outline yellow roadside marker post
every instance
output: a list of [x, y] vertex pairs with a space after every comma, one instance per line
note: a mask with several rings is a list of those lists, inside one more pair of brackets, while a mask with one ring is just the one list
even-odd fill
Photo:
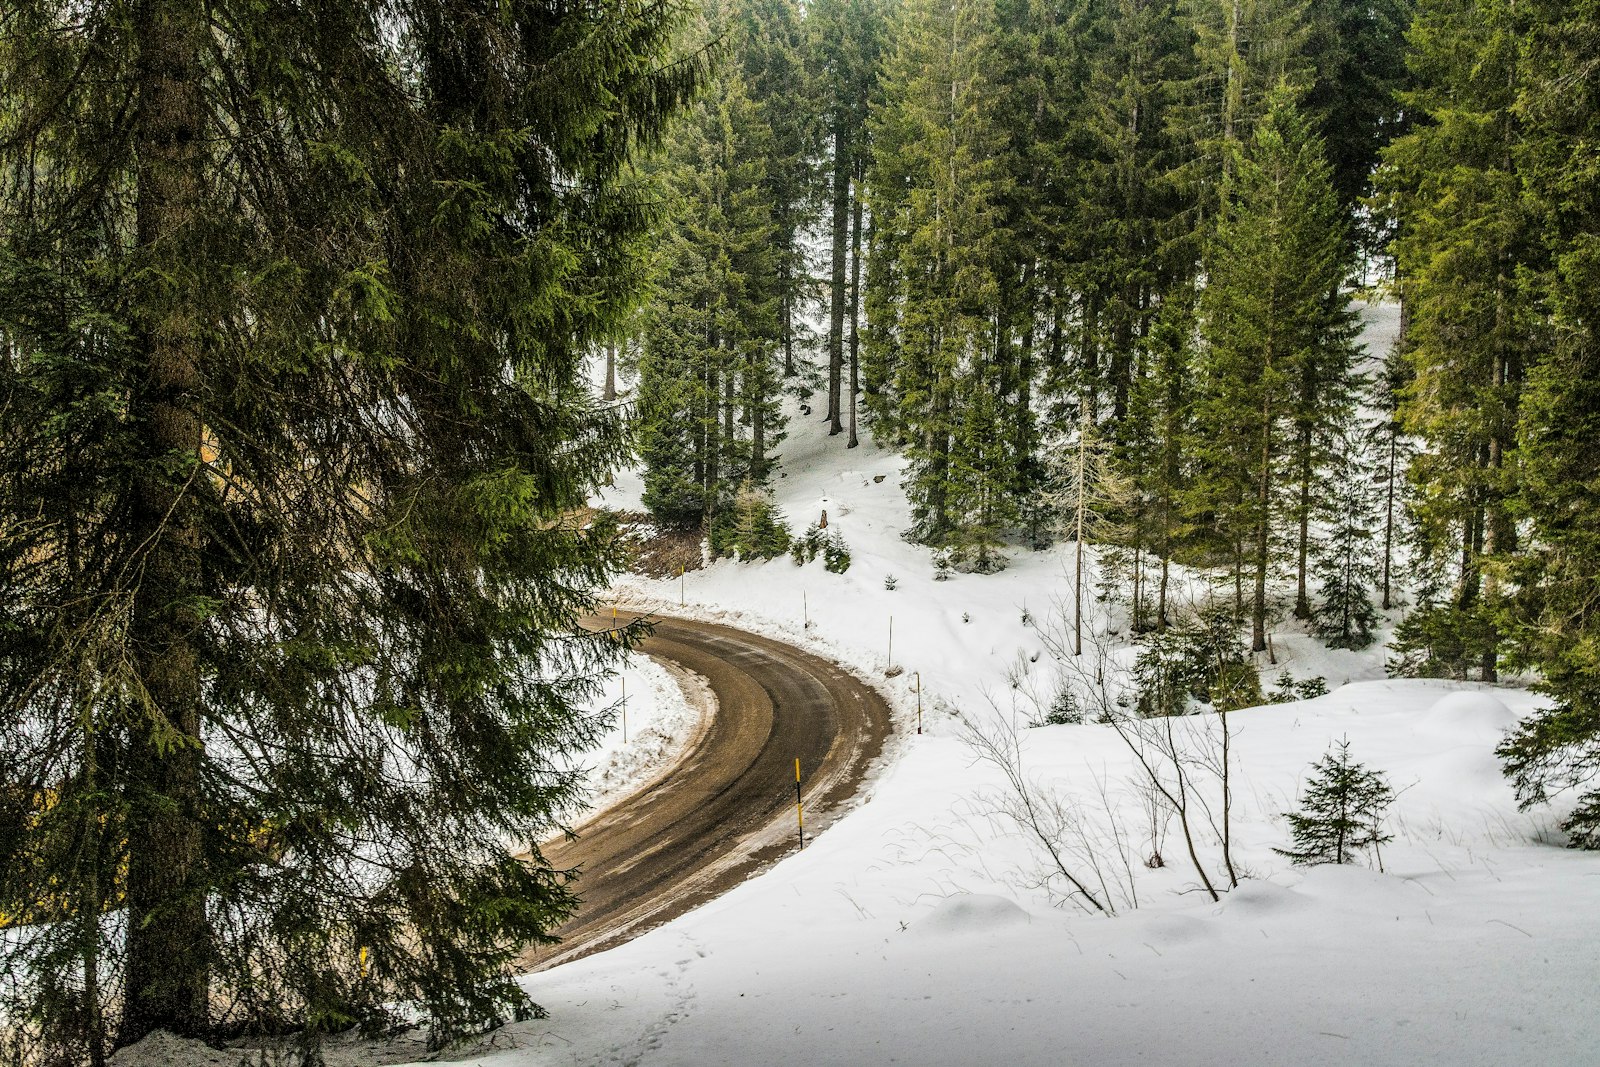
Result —
[[797, 818], [800, 848], [804, 847], [803, 811], [801, 799], [801, 769], [800, 760], [797, 756], [795, 763], [796, 800]]

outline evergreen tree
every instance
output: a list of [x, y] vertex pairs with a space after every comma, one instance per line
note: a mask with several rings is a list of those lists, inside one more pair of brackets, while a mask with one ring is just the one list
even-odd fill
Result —
[[1370, 428], [1368, 446], [1375, 453], [1377, 464], [1376, 480], [1380, 495], [1382, 552], [1379, 585], [1381, 592], [1381, 608], [1386, 611], [1394, 606], [1394, 561], [1401, 538], [1401, 523], [1406, 507], [1404, 472], [1414, 452], [1414, 445], [1405, 432], [1399, 416], [1400, 397], [1409, 379], [1409, 366], [1404, 357], [1404, 332], [1385, 360], [1381, 371], [1372, 382], [1372, 403], [1384, 416]]
[[1171, 123], [1179, 72], [1187, 67], [1188, 39], [1173, 0], [1116, 0], [1103, 5], [1092, 53], [1087, 57], [1088, 77], [1081, 114], [1076, 117], [1087, 141], [1074, 227], [1080, 232], [1084, 306], [1093, 308], [1092, 336], [1084, 345], [1100, 373], [1085, 384], [1092, 401], [1103, 390], [1108, 395], [1110, 420], [1119, 424], [1127, 413], [1137, 350], [1157, 309], [1160, 294], [1191, 277], [1195, 263], [1181, 240], [1187, 204], [1175, 176], [1178, 161]]
[[1374, 487], [1370, 467], [1351, 428], [1339, 433], [1333, 451], [1334, 459], [1319, 484], [1319, 511], [1324, 531], [1316, 552], [1315, 576], [1318, 581], [1318, 601], [1311, 618], [1314, 632], [1332, 647], [1359, 649], [1370, 645], [1378, 618], [1370, 594], [1379, 577], [1374, 550]]
[[584, 530], [563, 518], [625, 453], [624, 425], [589, 401], [579, 367], [626, 307], [648, 211], [620, 181], [628, 160], [690, 92], [699, 68], [662, 62], [678, 16], [671, 4], [586, 7], [515, 0], [478, 11], [437, 5], [8, 2], [0, 51], [0, 589], [0, 911], [32, 926], [0, 942], [4, 1059], [92, 1062], [158, 1028], [191, 1035], [296, 1033], [308, 1045], [333, 1028], [383, 1029], [417, 1006], [437, 1042], [535, 1010], [508, 970], [522, 945], [548, 940], [576, 897], [537, 849], [581, 799], [582, 779], [567, 764], [600, 726], [576, 713], [620, 648], [577, 627], [616, 558], [605, 523]]
[[733, 7], [732, 62], [737, 64], [751, 99], [756, 102], [771, 133], [765, 148], [763, 185], [771, 215], [784, 377], [797, 374], [796, 351], [805, 341], [805, 328], [801, 318], [811, 280], [802, 234], [815, 221], [817, 204], [814, 189], [817, 174], [813, 151], [819, 125], [813, 90], [806, 67], [806, 32], [796, 0], [742, 0]]
[[1273, 850], [1298, 864], [1349, 863], [1356, 853], [1372, 848], [1382, 868], [1378, 847], [1393, 839], [1382, 831], [1382, 820], [1395, 795], [1382, 773], [1370, 770], [1350, 757], [1348, 739], [1340, 739], [1313, 767], [1313, 777], [1304, 785], [1299, 812], [1286, 813], [1294, 840], [1293, 848]]
[[[1194, 430], [1195, 294], [1187, 288], [1164, 294], [1137, 360], [1129, 413], [1120, 436], [1123, 468], [1132, 472], [1134, 499], [1130, 517], [1135, 545], [1149, 545], [1158, 559], [1153, 626], [1160, 631], [1168, 625], [1170, 569], [1176, 549], [1193, 533], [1185, 502], [1190, 496], [1191, 464], [1187, 459]], [[1146, 629], [1142, 613], [1144, 579], [1141, 570], [1134, 571], [1134, 630]]]
[[1495, 680], [1501, 639], [1493, 618], [1501, 610], [1498, 580], [1488, 560], [1517, 552], [1518, 532], [1510, 504], [1518, 403], [1524, 377], [1536, 359], [1539, 334], [1517, 272], [1538, 261], [1513, 159], [1522, 135], [1515, 107], [1518, 91], [1517, 57], [1527, 14], [1504, 0], [1421, 0], [1409, 37], [1411, 68], [1418, 87], [1407, 98], [1418, 126], [1386, 150], [1386, 177], [1402, 218], [1396, 252], [1399, 281], [1408, 316], [1405, 351], [1413, 374], [1399, 409], [1405, 428], [1424, 443], [1410, 469], [1424, 551], [1432, 557], [1456, 559], [1453, 591], [1419, 626], [1440, 634], [1450, 630], [1459, 655], [1449, 669], [1461, 677], [1474, 667], [1484, 680]]
[[885, 74], [885, 104], [875, 123], [872, 177], [874, 233], [868, 284], [869, 317], [875, 321], [866, 346], [879, 386], [880, 432], [905, 442], [909, 461], [905, 485], [920, 540], [974, 551], [987, 561], [999, 531], [1015, 520], [1014, 465], [1008, 443], [994, 434], [1005, 371], [995, 321], [1007, 241], [999, 207], [1008, 179], [998, 160], [1005, 142], [994, 112], [1004, 92], [984, 75], [994, 40], [994, 10], [987, 0], [961, 0], [953, 6], [927, 1], [902, 8]]
[[1236, 589], [1247, 568], [1252, 577], [1252, 651], [1266, 650], [1267, 580], [1277, 560], [1274, 535], [1282, 513], [1283, 460], [1291, 451], [1291, 430], [1303, 420], [1327, 417], [1319, 403], [1339, 410], [1343, 390], [1306, 393], [1305, 382], [1320, 377], [1314, 367], [1348, 341], [1346, 299], [1329, 300], [1344, 280], [1344, 233], [1319, 140], [1283, 95], [1256, 128], [1248, 151], [1239, 155], [1229, 197], [1207, 256], [1207, 285], [1201, 297], [1204, 384], [1198, 410], [1203, 477], [1197, 486], [1197, 506], [1214, 516], [1233, 553]]
[[1593, 59], [1600, 36], [1600, 11], [1593, 2], [1569, 4], [1538, 0], [1525, 12], [1531, 32], [1524, 40], [1519, 114], [1528, 127], [1517, 156], [1528, 210], [1542, 221], [1543, 269], [1521, 276], [1547, 316], [1550, 338], [1550, 355], [1531, 371], [1517, 429], [1518, 479], [1517, 514], [1532, 526], [1526, 553], [1517, 559], [1511, 575], [1519, 591], [1514, 636], [1519, 660], [1538, 666], [1552, 705], [1526, 720], [1499, 748], [1523, 806], [1541, 802], [1557, 791], [1575, 790], [1578, 802], [1562, 823], [1575, 847], [1600, 848], [1600, 635], [1600, 499], [1600, 305], [1600, 179], [1595, 167], [1600, 136]]
[[816, 96], [821, 112], [828, 165], [825, 169], [830, 241], [829, 282], [829, 311], [826, 420], [830, 423], [830, 434], [843, 433], [843, 387], [846, 347], [846, 314], [852, 300], [849, 259], [852, 247], [859, 247], [859, 205], [870, 130], [867, 111], [877, 92], [887, 14], [884, 0], [817, 0], [808, 6], [806, 19]]
[[1185, 155], [1178, 171], [1198, 209], [1191, 221], [1193, 235], [1202, 240], [1218, 216], [1241, 147], [1249, 141], [1256, 124], [1268, 111], [1274, 94], [1286, 94], [1298, 100], [1313, 83], [1314, 69], [1307, 48], [1312, 28], [1309, 0], [1182, 0], [1193, 42], [1193, 74], [1173, 87], [1181, 102], [1171, 112], [1174, 133]]
[[[1404, 116], [1399, 95], [1406, 88], [1405, 35], [1416, 6], [1416, 0], [1313, 0], [1307, 13], [1311, 29], [1305, 49], [1315, 71], [1302, 107], [1314, 117], [1326, 145], [1334, 188], [1342, 211], [1351, 215], [1371, 190], [1371, 179], [1382, 149], [1401, 131]], [[1369, 250], [1378, 251], [1377, 239], [1383, 235], [1369, 224], [1359, 228]]]
[[[781, 438], [779, 353], [784, 343], [785, 285], [781, 228], [774, 219], [767, 164], [774, 129], [770, 109], [751, 98], [739, 66], [728, 62], [670, 139], [663, 179], [675, 206], [647, 319], [639, 388], [639, 446], [644, 465], [644, 503], [658, 518], [683, 527], [712, 522], [745, 480], [764, 486], [772, 467], [771, 451]], [[709, 38], [720, 34], [724, 13], [713, 10], [704, 32]]]

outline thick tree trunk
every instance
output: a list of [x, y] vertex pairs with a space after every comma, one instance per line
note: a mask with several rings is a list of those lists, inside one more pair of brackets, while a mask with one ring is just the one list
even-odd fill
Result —
[[861, 265], [861, 231], [863, 219], [863, 204], [860, 185], [862, 177], [858, 164], [855, 190], [853, 197], [851, 235], [850, 327], [849, 340], [849, 383], [848, 448], [858, 447], [857, 416], [859, 389], [859, 328], [861, 297], [860, 283]]
[[796, 373], [794, 358], [795, 353], [794, 338], [794, 285], [791, 266], [786, 262], [780, 266], [779, 273], [782, 289], [781, 306], [783, 357], [783, 375], [786, 379], [794, 377]]
[[1311, 493], [1314, 470], [1312, 459], [1313, 432], [1310, 426], [1304, 426], [1300, 428], [1297, 444], [1299, 452], [1297, 465], [1299, 486], [1297, 509], [1298, 526], [1297, 535], [1297, 588], [1294, 614], [1297, 619], [1309, 619], [1312, 613], [1308, 592], [1309, 518], [1311, 507]]
[[1387, 611], [1392, 607], [1391, 584], [1391, 572], [1392, 568], [1398, 449], [1398, 431], [1392, 423], [1389, 430], [1384, 539], [1384, 555], [1382, 563], [1382, 608]]
[[607, 402], [615, 401], [617, 395], [615, 370], [617, 347], [615, 343], [609, 343], [604, 346], [605, 354], [605, 381], [603, 393], [603, 400]]
[[[146, 377], [130, 402], [130, 416], [147, 458], [137, 469], [130, 520], [133, 543], [146, 546], [130, 620], [130, 636], [146, 708], [130, 733], [125, 998], [117, 1046], [127, 1046], [159, 1028], [192, 1037], [208, 1030], [211, 935], [206, 913], [207, 883], [203, 852], [201, 690], [198, 655], [201, 525], [192, 484], [200, 458], [203, 370], [199, 361], [200, 328], [182, 292], [156, 290], [145, 295], [146, 316], [139, 330]], [[201, 153], [206, 129], [200, 65], [207, 33], [202, 7], [173, 0], [143, 0], [134, 21], [138, 52], [136, 242], [152, 268], [183, 270], [186, 239], [195, 224], [202, 193]]]
[[841, 123], [834, 130], [834, 160], [832, 202], [832, 252], [831, 263], [829, 351], [827, 419], [830, 435], [843, 432], [841, 399], [844, 356], [844, 326], [846, 306], [846, 264], [849, 235], [850, 168], [848, 132]]
[[1258, 652], [1267, 650], [1265, 627], [1266, 605], [1266, 582], [1269, 559], [1270, 521], [1272, 415], [1269, 400], [1263, 400], [1262, 442], [1257, 491], [1257, 509], [1255, 536], [1255, 568], [1252, 619], [1252, 652]]

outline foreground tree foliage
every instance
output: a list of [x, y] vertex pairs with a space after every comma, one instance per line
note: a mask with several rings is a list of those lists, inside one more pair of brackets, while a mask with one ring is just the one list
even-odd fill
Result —
[[1567, 789], [1577, 793], [1577, 804], [1562, 824], [1574, 846], [1600, 849], [1600, 552], [1600, 333], [1600, 99], [1600, 76], [1593, 59], [1600, 47], [1600, 3], [1539, 0], [1523, 12], [1531, 28], [1522, 49], [1523, 87], [1517, 109], [1529, 125], [1518, 155], [1528, 207], [1538, 215], [1548, 253], [1539, 270], [1521, 275], [1548, 313], [1548, 353], [1529, 374], [1517, 429], [1519, 516], [1531, 520], [1534, 537], [1509, 566], [1519, 590], [1513, 633], [1516, 661], [1538, 666], [1554, 706], [1526, 720], [1501, 746], [1507, 772], [1526, 807]]
[[413, 1002], [440, 1041], [536, 1010], [508, 975], [511, 956], [571, 912], [573, 889], [537, 852], [582, 791], [564, 759], [599, 726], [573, 712], [620, 646], [583, 635], [575, 623], [613, 559], [605, 526], [582, 529], [562, 517], [626, 450], [624, 426], [589, 401], [576, 376], [585, 346], [615, 330], [647, 214], [617, 176], [694, 86], [696, 67], [664, 65], [676, 8], [632, 1], [586, 6], [519, 0], [487, 7], [407, 0], [368, 5], [16, 0], [0, 16], [0, 681], [0, 995], [5, 1055], [91, 1063], [159, 1028], [200, 1036], [380, 1030]]

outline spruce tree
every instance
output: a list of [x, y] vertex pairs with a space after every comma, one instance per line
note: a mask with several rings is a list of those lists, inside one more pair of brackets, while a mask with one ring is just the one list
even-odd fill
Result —
[[[1134, 499], [1130, 517], [1136, 544], [1148, 544], [1156, 555], [1159, 567], [1154, 598], [1154, 628], [1164, 630], [1168, 624], [1171, 562], [1177, 549], [1194, 533], [1186, 505], [1194, 465], [1187, 458], [1194, 429], [1196, 333], [1194, 292], [1186, 288], [1163, 294], [1148, 337], [1139, 349], [1128, 417], [1119, 436], [1122, 461], [1133, 479]], [[1146, 620], [1142, 616], [1143, 597], [1135, 596], [1134, 629], [1145, 629]]]
[[1359, 649], [1370, 645], [1378, 616], [1370, 595], [1380, 576], [1374, 541], [1376, 494], [1369, 459], [1361, 452], [1359, 436], [1352, 427], [1338, 433], [1332, 448], [1333, 459], [1317, 485], [1318, 509], [1323, 531], [1316, 548], [1314, 575], [1318, 581], [1317, 602], [1311, 617], [1314, 632], [1332, 647]]
[[874, 125], [873, 190], [874, 244], [870, 254], [868, 304], [873, 327], [865, 341], [880, 391], [877, 403], [893, 407], [880, 429], [904, 441], [909, 462], [905, 483], [919, 540], [974, 552], [987, 561], [1002, 529], [1014, 522], [1014, 463], [1007, 442], [993, 434], [1005, 369], [995, 321], [1008, 239], [1000, 208], [1009, 178], [999, 159], [1006, 139], [995, 115], [1005, 91], [985, 76], [994, 41], [995, 13], [989, 0], [962, 0], [954, 6], [914, 2], [901, 10], [885, 72], [885, 104]]
[[806, 342], [806, 329], [802, 317], [811, 283], [808, 259], [802, 236], [817, 214], [815, 144], [820, 124], [807, 65], [806, 29], [797, 0], [745, 0], [733, 7], [730, 61], [738, 66], [751, 98], [759, 105], [769, 129], [763, 181], [772, 220], [782, 351], [782, 375], [791, 378], [797, 373], [796, 353]]
[[1425, 552], [1454, 564], [1453, 588], [1447, 601], [1430, 609], [1418, 627], [1451, 637], [1458, 652], [1448, 670], [1463, 677], [1474, 668], [1485, 681], [1497, 678], [1501, 639], [1494, 617], [1502, 608], [1493, 557], [1516, 554], [1519, 537], [1511, 502], [1518, 404], [1523, 380], [1539, 356], [1539, 336], [1518, 270], [1534, 268], [1539, 259], [1514, 160], [1522, 134], [1517, 108], [1519, 51], [1528, 13], [1503, 0], [1421, 0], [1407, 41], [1416, 88], [1406, 97], [1417, 126], [1385, 151], [1386, 181], [1401, 218], [1396, 248], [1398, 279], [1408, 316], [1405, 351], [1413, 374], [1399, 409], [1405, 429], [1423, 441], [1410, 469]]
[[869, 108], [877, 93], [888, 7], [882, 0], [818, 0], [808, 6], [806, 19], [814, 99], [821, 113], [822, 154], [829, 161], [820, 173], [826, 184], [819, 198], [827, 204], [829, 243], [826, 412], [830, 435], [845, 431], [844, 388], [847, 313], [853, 298], [850, 284], [852, 248], [857, 247], [858, 205], [863, 194], [861, 179], [870, 139]]
[[1513, 636], [1518, 660], [1538, 667], [1551, 704], [1522, 723], [1499, 748], [1522, 805], [1541, 803], [1562, 790], [1576, 792], [1576, 803], [1562, 824], [1574, 846], [1600, 849], [1600, 623], [1593, 608], [1600, 593], [1600, 333], [1600, 253], [1593, 236], [1600, 231], [1600, 178], [1595, 169], [1600, 135], [1592, 57], [1600, 37], [1600, 13], [1593, 3], [1571, 4], [1539, 0], [1524, 12], [1532, 29], [1522, 46], [1520, 113], [1527, 127], [1516, 161], [1524, 184], [1525, 208], [1541, 220], [1542, 269], [1523, 273], [1522, 280], [1547, 317], [1550, 353], [1530, 374], [1518, 424], [1517, 513], [1532, 527], [1526, 552], [1515, 560], [1512, 576], [1518, 590]]
[[1311, 35], [1310, 0], [1182, 0], [1193, 45], [1192, 75], [1173, 86], [1179, 101], [1171, 113], [1174, 135], [1179, 139], [1184, 157], [1178, 172], [1197, 208], [1191, 222], [1193, 236], [1202, 240], [1217, 219], [1240, 148], [1248, 142], [1258, 121], [1268, 112], [1274, 94], [1286, 87], [1296, 99], [1310, 87], [1315, 70], [1306, 49]]
[[1382, 773], [1371, 770], [1350, 757], [1348, 739], [1341, 739], [1312, 767], [1313, 775], [1302, 792], [1300, 811], [1286, 814], [1294, 840], [1293, 848], [1273, 850], [1297, 864], [1349, 863], [1356, 853], [1372, 848], [1381, 870], [1379, 847], [1393, 838], [1382, 830], [1382, 820], [1395, 795]]
[[[644, 316], [647, 322], [640, 372], [638, 417], [640, 455], [644, 462], [645, 504], [657, 517], [680, 527], [714, 522], [744, 480], [763, 486], [773, 470], [773, 451], [782, 436], [780, 351], [785, 343], [785, 257], [782, 228], [775, 218], [768, 164], [774, 140], [774, 102], [754, 100], [739, 63], [729, 60], [671, 137], [661, 175], [673, 207], [658, 266], [658, 281]], [[744, 44], [737, 20], [727, 31], [732, 12], [712, 8], [701, 32], [708, 41], [730, 32], [735, 60]]]
[[1343, 390], [1305, 391], [1318, 362], [1347, 342], [1347, 297], [1331, 298], [1345, 279], [1344, 224], [1338, 213], [1321, 144], [1285, 94], [1280, 94], [1234, 166], [1234, 176], [1206, 262], [1207, 285], [1201, 297], [1203, 385], [1197, 413], [1203, 443], [1198, 445], [1204, 475], [1196, 487], [1198, 508], [1215, 516], [1233, 552], [1236, 587], [1247, 571], [1251, 578], [1252, 651], [1266, 650], [1267, 581], [1279, 558], [1275, 535], [1284, 512], [1282, 460], [1291, 453], [1292, 430], [1301, 419], [1323, 417], [1319, 405], [1339, 406]]
[[1092, 399], [1103, 390], [1109, 399], [1109, 419], [1120, 424], [1128, 412], [1137, 350], [1158, 307], [1161, 293], [1191, 276], [1194, 264], [1180, 241], [1187, 202], [1175, 177], [1178, 141], [1170, 127], [1179, 72], [1187, 68], [1187, 36], [1173, 0], [1119, 0], [1104, 5], [1092, 51], [1086, 59], [1088, 76], [1081, 113], [1075, 117], [1087, 140], [1075, 228], [1081, 232], [1085, 305], [1095, 307], [1094, 338], [1084, 347], [1093, 349], [1100, 381], [1086, 383]]
[[580, 364], [626, 308], [648, 210], [620, 181], [629, 159], [694, 87], [697, 64], [663, 65], [678, 14], [670, 4], [586, 7], [515, 0], [482, 11], [430, 5], [18, 1], [7, 6], [0, 56], [0, 589], [0, 911], [34, 925], [0, 943], [0, 1006], [9, 1057], [91, 1062], [160, 1028], [190, 1035], [297, 1033], [304, 1044], [349, 1025], [381, 1030], [417, 1006], [437, 1042], [535, 1010], [508, 970], [523, 945], [547, 939], [577, 899], [537, 849], [582, 797], [581, 775], [565, 769], [600, 726], [576, 712], [621, 648], [577, 627], [616, 558], [605, 523], [584, 530], [565, 516], [625, 453], [625, 426], [589, 400]]
[[[1351, 215], [1371, 190], [1371, 179], [1383, 147], [1402, 131], [1405, 116], [1400, 99], [1408, 81], [1405, 57], [1405, 37], [1417, 0], [1311, 0], [1307, 14], [1311, 30], [1305, 48], [1313, 67], [1312, 81], [1302, 104], [1315, 119], [1327, 148], [1333, 183], [1342, 211]], [[1383, 235], [1368, 216], [1357, 215], [1368, 252], [1382, 251], [1375, 241]]]

